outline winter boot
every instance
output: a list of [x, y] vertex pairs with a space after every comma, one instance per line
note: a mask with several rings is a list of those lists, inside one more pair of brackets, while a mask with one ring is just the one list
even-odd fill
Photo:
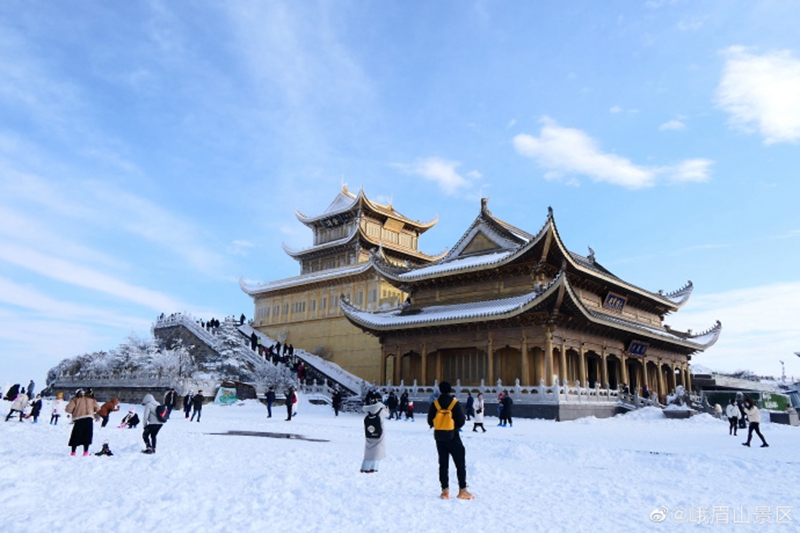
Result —
[[449, 499], [450, 497], [449, 492], [449, 488], [443, 488], [441, 494], [441, 499]]
[[458, 499], [471, 500], [475, 498], [474, 495], [469, 492], [468, 491], [466, 487], [460, 489], [458, 494], [457, 497]]

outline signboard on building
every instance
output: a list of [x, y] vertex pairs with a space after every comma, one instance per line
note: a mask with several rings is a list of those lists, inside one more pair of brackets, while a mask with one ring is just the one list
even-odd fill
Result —
[[643, 356], [647, 353], [648, 344], [642, 341], [633, 340], [629, 343], [628, 350], [629, 354], [637, 356]]
[[621, 295], [612, 292], [608, 292], [603, 302], [603, 307], [622, 313], [624, 307], [627, 302], [627, 298]]

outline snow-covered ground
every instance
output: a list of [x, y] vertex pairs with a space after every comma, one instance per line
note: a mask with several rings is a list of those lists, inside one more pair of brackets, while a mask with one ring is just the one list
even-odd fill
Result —
[[[387, 457], [376, 474], [359, 474], [363, 448], [362, 416], [344, 413], [335, 419], [331, 408], [302, 403], [296, 420], [285, 422], [285, 410], [278, 406], [269, 420], [263, 405], [250, 401], [230, 406], [205, 406], [201, 423], [187, 421], [177, 411], [158, 436], [158, 454], [142, 455], [141, 429], [128, 430], [115, 427], [129, 407], [124, 404], [105, 429], [95, 425], [94, 453], [106, 439], [115, 456], [69, 457], [67, 443], [71, 427], [64, 419], [57, 427], [48, 425], [49, 416], [42, 416], [38, 424], [0, 421], [0, 532], [181, 532], [266, 531], [307, 532], [552, 531], [680, 531], [702, 529], [725, 531], [800, 531], [800, 428], [771, 424], [762, 425], [770, 448], [742, 447], [743, 437], [728, 436], [727, 424], [704, 414], [688, 420], [666, 420], [655, 408], [609, 419], [586, 419], [570, 422], [516, 419], [513, 428], [499, 428], [496, 418], [487, 418], [487, 434], [472, 433], [470, 422], [462, 435], [467, 451], [468, 482], [475, 501], [439, 500], [436, 451], [422, 412], [415, 422], [387, 422]], [[290, 433], [326, 442], [282, 438], [218, 435], [232, 430]], [[455, 471], [451, 466], [451, 486], [456, 488]], [[6, 414], [9, 403], [1, 402], [0, 413]]]

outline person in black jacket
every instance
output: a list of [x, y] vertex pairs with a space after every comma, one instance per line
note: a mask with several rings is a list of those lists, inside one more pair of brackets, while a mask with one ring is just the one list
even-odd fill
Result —
[[508, 391], [504, 391], [504, 394], [502, 400], [502, 407], [503, 421], [501, 424], [504, 428], [507, 423], [509, 427], [513, 427], [512, 413], [512, 409], [513, 401]]
[[[465, 462], [465, 449], [458, 432], [465, 423], [465, 416], [461, 406], [451, 393], [452, 389], [449, 382], [444, 381], [439, 384], [440, 395], [431, 405], [427, 418], [429, 426], [434, 429], [434, 436], [438, 455], [439, 473], [439, 479], [442, 489], [441, 497], [449, 500], [449, 459], [452, 455], [455, 466], [459, 487], [458, 499], [474, 499], [473, 495], [467, 491], [466, 469]], [[440, 411], [447, 419], [447, 410], [452, 418], [453, 429], [435, 429], [435, 419]]]
[[189, 390], [183, 399], [183, 408], [185, 416], [185, 419], [189, 419], [192, 405], [192, 398], [194, 394], [192, 390]]
[[202, 393], [202, 390], [198, 390], [198, 393], [193, 396], [191, 402], [193, 410], [191, 416], [190, 421], [194, 421], [195, 415], [197, 415], [197, 422], [200, 422], [201, 413], [204, 401], [204, 397]]
[[165, 395], [164, 400], [164, 404], [167, 408], [167, 415], [166, 417], [168, 420], [174, 408], [177, 403], [177, 393], [174, 388], [170, 388]]
[[42, 399], [41, 394], [37, 394], [34, 400], [30, 404], [32, 408], [30, 414], [25, 418], [29, 417], [33, 418], [33, 423], [38, 423], [38, 418], [40, 415], [42, 407]]
[[332, 406], [337, 417], [342, 406], [343, 398], [341, 391], [337, 387], [332, 397]]
[[286, 421], [291, 421], [293, 409], [293, 405], [296, 401], [296, 397], [294, 387], [290, 386], [288, 390], [285, 395], [286, 399], [287, 417]]
[[276, 399], [276, 395], [272, 386], [270, 386], [266, 394], [266, 399], [268, 414], [268, 418], [272, 418], [272, 406]]
[[389, 393], [386, 404], [389, 410], [389, 420], [396, 418], [399, 420], [400, 416], [398, 410], [399, 401], [393, 389]]

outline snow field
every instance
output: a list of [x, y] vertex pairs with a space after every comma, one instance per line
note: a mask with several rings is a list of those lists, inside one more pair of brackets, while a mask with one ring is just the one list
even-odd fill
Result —
[[[462, 436], [467, 452], [468, 481], [475, 501], [440, 500], [435, 445], [422, 412], [414, 422], [386, 421], [387, 456], [377, 474], [359, 474], [364, 442], [362, 416], [350, 413], [334, 417], [331, 408], [302, 403], [296, 420], [285, 422], [285, 408], [276, 407], [270, 420], [263, 405], [251, 400], [230, 406], [205, 406], [201, 423], [188, 422], [178, 410], [159, 433], [157, 455], [142, 455], [141, 427], [132, 430], [115, 428], [128, 408], [125, 404], [104, 429], [96, 425], [92, 454], [108, 439], [114, 457], [70, 457], [67, 443], [71, 427], [63, 418], [57, 427], [48, 425], [49, 417], [41, 417], [39, 423], [0, 422], [0, 492], [0, 531], [206, 532], [288, 530], [294, 532], [422, 532], [442, 529], [481, 531], [510, 529], [517, 531], [705, 530], [766, 531], [765, 526], [753, 523], [756, 506], [770, 507], [774, 523], [778, 506], [791, 507], [798, 500], [800, 428], [765, 423], [762, 430], [771, 448], [743, 447], [744, 436], [728, 436], [727, 423], [703, 414], [688, 420], [667, 420], [654, 408], [603, 420], [591, 418], [570, 422], [516, 419], [513, 429], [496, 427], [497, 418], [486, 417], [487, 434], [473, 433], [469, 421]], [[652, 523], [649, 516], [655, 509], [697, 508], [703, 506], [748, 509], [751, 523], [694, 524], [675, 522], [670, 515], [663, 523]], [[292, 433], [329, 442], [216, 434], [231, 430]], [[800, 509], [794, 509], [789, 524], [771, 524], [776, 531], [799, 531]], [[450, 480], [453, 496], [457, 488], [455, 470], [451, 465]]]

